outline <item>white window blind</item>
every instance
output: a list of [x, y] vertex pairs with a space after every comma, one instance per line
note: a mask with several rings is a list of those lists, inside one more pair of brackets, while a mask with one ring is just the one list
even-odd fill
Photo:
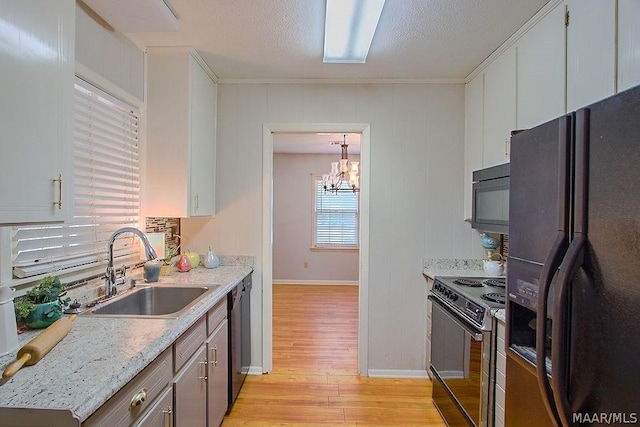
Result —
[[[358, 194], [351, 191], [340, 191], [336, 194], [329, 192], [325, 193], [322, 182], [322, 178], [315, 176], [314, 181], [314, 219], [313, 246], [317, 248], [357, 248], [359, 244], [359, 201]], [[349, 190], [348, 183], [343, 181], [343, 189]]]
[[[13, 273], [16, 278], [33, 277], [63, 271], [94, 270], [87, 273], [87, 277], [105, 266], [108, 240], [114, 231], [125, 226], [137, 227], [139, 219], [140, 191], [140, 177], [138, 147], [138, 131], [139, 111], [77, 78], [75, 88], [75, 103], [73, 187], [74, 191], [73, 221], [58, 225], [13, 227], [11, 232]], [[139, 261], [139, 245], [133, 235], [125, 236], [118, 238], [114, 247], [114, 266], [130, 265]]]

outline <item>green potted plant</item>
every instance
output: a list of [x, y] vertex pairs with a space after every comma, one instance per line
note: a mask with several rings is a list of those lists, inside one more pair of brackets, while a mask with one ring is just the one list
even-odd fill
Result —
[[48, 276], [24, 295], [14, 299], [14, 307], [17, 321], [33, 329], [45, 328], [60, 318], [62, 314], [62, 307], [66, 305], [70, 302], [70, 298], [62, 298], [67, 294], [65, 285], [61, 283], [58, 276]]
[[168, 245], [165, 245], [165, 255], [162, 266], [160, 271], [162, 276], [166, 276], [170, 274], [171, 268], [170, 270], [172, 258], [178, 254], [178, 247], [176, 248], [169, 247]]

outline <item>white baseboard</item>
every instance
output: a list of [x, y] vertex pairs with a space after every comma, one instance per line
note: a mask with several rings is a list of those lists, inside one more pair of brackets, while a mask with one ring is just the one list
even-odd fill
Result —
[[250, 366], [248, 373], [248, 375], [261, 375], [264, 373], [263, 370], [262, 366]]
[[276, 285], [353, 285], [358, 286], [360, 282], [356, 281], [343, 281], [321, 280], [287, 280], [273, 279], [273, 284]]
[[426, 370], [397, 370], [375, 369], [368, 369], [368, 377], [387, 378], [429, 378]]

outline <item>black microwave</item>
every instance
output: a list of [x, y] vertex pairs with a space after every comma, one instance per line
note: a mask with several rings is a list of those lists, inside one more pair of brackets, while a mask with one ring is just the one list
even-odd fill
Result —
[[504, 234], [508, 234], [509, 204], [509, 184], [510, 164], [506, 163], [492, 167], [479, 170], [473, 172], [472, 199], [472, 227], [481, 231]]

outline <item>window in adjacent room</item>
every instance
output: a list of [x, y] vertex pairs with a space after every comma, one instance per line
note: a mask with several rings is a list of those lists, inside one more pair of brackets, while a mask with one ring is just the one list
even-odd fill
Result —
[[359, 199], [358, 194], [350, 191], [347, 182], [343, 182], [344, 191], [340, 191], [336, 194], [324, 191], [321, 176], [314, 176], [313, 228], [313, 236], [312, 247], [316, 249], [357, 249], [359, 245]]
[[[73, 181], [74, 193], [73, 220], [64, 224], [15, 226], [11, 231], [13, 277], [23, 282], [36, 281], [49, 274], [65, 275], [64, 281], [82, 280], [103, 273], [106, 263], [107, 242], [114, 231], [125, 226], [138, 227], [140, 204], [140, 174], [138, 136], [139, 110], [119, 100], [78, 78], [75, 85], [74, 108]], [[117, 239], [114, 249], [114, 265], [118, 267], [140, 262], [139, 244], [134, 236], [125, 236]]]

